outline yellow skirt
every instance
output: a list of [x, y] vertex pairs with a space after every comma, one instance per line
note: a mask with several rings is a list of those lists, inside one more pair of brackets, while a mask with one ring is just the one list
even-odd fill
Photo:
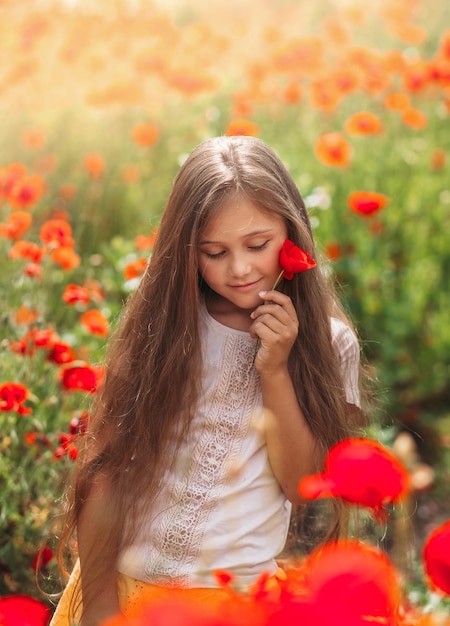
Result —
[[[233, 591], [226, 588], [203, 588], [169, 589], [147, 583], [127, 576], [118, 571], [117, 578], [119, 605], [122, 613], [127, 616], [131, 615], [144, 603], [150, 603], [154, 601], [159, 601], [172, 595], [201, 603], [203, 602], [213, 609], [232, 597]], [[69, 609], [72, 598], [79, 582], [80, 570], [79, 561], [77, 561], [56, 609], [49, 626], [75, 626], [81, 618], [82, 606], [78, 607], [75, 615], [69, 620]], [[272, 600], [277, 600], [280, 593], [279, 581], [284, 580], [286, 576], [285, 572], [279, 568], [275, 574], [269, 578], [264, 587], [266, 593], [270, 595]]]

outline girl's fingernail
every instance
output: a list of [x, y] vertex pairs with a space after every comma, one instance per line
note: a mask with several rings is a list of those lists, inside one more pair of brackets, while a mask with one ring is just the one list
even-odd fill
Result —
[[261, 297], [262, 297], [268, 292], [266, 291], [260, 291], [258, 295]]

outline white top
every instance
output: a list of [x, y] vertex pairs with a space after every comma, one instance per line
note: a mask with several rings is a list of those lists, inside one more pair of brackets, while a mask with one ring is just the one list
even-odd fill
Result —
[[[215, 587], [214, 570], [225, 569], [235, 576], [238, 584], [244, 586], [251, 584], [265, 571], [272, 575], [277, 567], [275, 558], [283, 549], [288, 532], [291, 507], [271, 469], [264, 435], [262, 400], [258, 374], [253, 364], [255, 341], [248, 333], [226, 327], [211, 317], [202, 305], [201, 321], [204, 374], [203, 389], [197, 414], [194, 418], [187, 438], [181, 445], [173, 466], [164, 478], [164, 487], [152, 509], [152, 515], [133, 546], [122, 551], [118, 569], [124, 574], [150, 583], [174, 587]], [[348, 402], [359, 405], [357, 380], [359, 356], [358, 342], [350, 329], [337, 319], [332, 319], [331, 325], [334, 344], [340, 356]]]

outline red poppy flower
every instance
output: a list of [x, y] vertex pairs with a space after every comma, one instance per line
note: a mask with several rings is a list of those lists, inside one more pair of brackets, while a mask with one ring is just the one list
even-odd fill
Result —
[[400, 93], [395, 92], [389, 94], [385, 96], [384, 104], [388, 109], [398, 111], [402, 111], [410, 107], [410, 100], [408, 95], [404, 93], [400, 92]]
[[43, 603], [35, 599], [25, 595], [13, 595], [0, 598], [0, 622], [1, 626], [46, 626], [50, 623], [51, 613], [50, 608]]
[[316, 142], [315, 147], [315, 152], [317, 159], [326, 165], [345, 168], [349, 165], [352, 152], [352, 148], [350, 144], [340, 132], [329, 132], [321, 135]]
[[380, 193], [367, 191], [357, 191], [350, 194], [347, 201], [350, 209], [357, 213], [366, 217], [371, 216], [385, 207], [389, 200], [387, 196]]
[[27, 259], [34, 263], [39, 263], [44, 255], [45, 250], [33, 242], [29, 241], [19, 240], [14, 243], [9, 252], [9, 258], [13, 260], [18, 258]]
[[29, 398], [30, 393], [26, 386], [20, 383], [6, 382], [0, 385], [0, 411], [14, 411], [21, 415], [26, 415], [32, 413], [32, 409], [28, 407], [23, 406], [23, 403]]
[[450, 519], [436, 528], [426, 539], [423, 551], [423, 559], [426, 573], [431, 582], [432, 586], [445, 593], [450, 596]]
[[402, 120], [405, 125], [415, 130], [421, 130], [427, 126], [428, 122], [428, 118], [424, 113], [417, 109], [413, 107], [409, 107], [402, 112]]
[[226, 129], [225, 134], [229, 136], [256, 136], [259, 134], [260, 130], [258, 125], [250, 120], [246, 119], [235, 119], [229, 123]]
[[154, 229], [149, 236], [141, 235], [136, 236], [134, 242], [137, 249], [141, 251], [146, 250], [152, 249], [156, 242], [158, 234], [158, 230]]
[[96, 153], [91, 153], [85, 156], [84, 162], [84, 166], [91, 178], [96, 179], [102, 179], [105, 169], [105, 164], [104, 160], [102, 156]]
[[41, 227], [39, 235], [41, 241], [48, 246], [74, 246], [74, 241], [72, 237], [72, 229], [70, 224], [64, 219], [49, 219]]
[[108, 321], [104, 314], [100, 311], [96, 309], [92, 309], [83, 313], [80, 319], [81, 323], [90, 333], [104, 337], [108, 336], [109, 332], [109, 326]]
[[133, 127], [131, 136], [133, 141], [140, 146], [147, 147], [151, 146], [156, 143], [159, 137], [159, 131], [156, 125], [149, 123], [141, 123]]
[[287, 589], [286, 599], [280, 611], [276, 611], [268, 620], [268, 626], [284, 626], [288, 624], [305, 624], [317, 626], [360, 626], [367, 623], [397, 624], [396, 616], [400, 601], [399, 580], [395, 569], [385, 554], [374, 547], [351, 540], [342, 540], [335, 543], [329, 543], [313, 552], [297, 570], [287, 572], [287, 581], [283, 586]]
[[28, 209], [38, 202], [44, 193], [45, 189], [45, 185], [43, 180], [39, 175], [35, 174], [20, 178], [12, 187], [7, 198], [10, 206], [15, 209]]
[[80, 264], [81, 260], [78, 254], [74, 251], [72, 247], [68, 246], [62, 246], [52, 250], [51, 255], [50, 255], [53, 261], [61, 266], [62, 269], [66, 270], [70, 270], [75, 268]]
[[97, 389], [99, 385], [99, 372], [94, 368], [87, 365], [73, 365], [64, 369], [62, 373], [61, 383], [64, 388], [68, 390], [87, 391], [85, 392], [94, 393]]
[[12, 189], [16, 183], [27, 175], [27, 167], [23, 164], [19, 162], [14, 162], [3, 168], [0, 168], [0, 195], [8, 197]]
[[294, 274], [309, 270], [315, 267], [316, 263], [305, 250], [302, 249], [297, 246], [290, 240], [285, 240], [279, 253], [279, 263], [283, 270], [282, 277], [292, 281]]
[[32, 221], [32, 217], [30, 213], [18, 210], [13, 212], [6, 217], [6, 224], [1, 224], [0, 227], [2, 236], [12, 239], [17, 239], [23, 236], [24, 233], [30, 228]]
[[380, 519], [384, 517], [383, 507], [388, 504], [396, 502], [409, 491], [410, 481], [408, 473], [396, 457], [385, 447], [373, 440], [361, 438], [348, 438], [334, 445], [329, 451], [326, 457], [324, 472], [302, 478], [299, 484], [299, 492], [302, 497], [309, 500], [319, 498], [338, 497], [351, 503], [359, 504], [372, 509], [376, 517]]
[[89, 290], [85, 287], [74, 284], [68, 284], [62, 296], [63, 301], [69, 305], [77, 303], [88, 304], [90, 299], [90, 295]]
[[48, 546], [44, 546], [41, 550], [37, 551], [34, 556], [32, 566], [34, 570], [45, 569], [50, 562], [54, 557], [54, 553]]
[[369, 135], [378, 134], [383, 131], [383, 125], [379, 117], [371, 112], [361, 111], [350, 116], [345, 122], [344, 127], [345, 132], [350, 135]]
[[64, 342], [55, 342], [52, 347], [47, 356], [48, 360], [58, 364], [65, 364], [73, 361], [76, 359], [76, 355], [71, 346]]
[[147, 265], [147, 259], [142, 257], [135, 260], [127, 264], [124, 270], [124, 279], [129, 280], [136, 278], [140, 276], [145, 272]]

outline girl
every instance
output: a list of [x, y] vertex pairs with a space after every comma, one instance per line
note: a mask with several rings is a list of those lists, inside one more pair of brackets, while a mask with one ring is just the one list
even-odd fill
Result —
[[174, 588], [212, 598], [223, 594], [213, 573], [226, 569], [242, 589], [253, 584], [264, 571], [277, 577], [276, 557], [282, 550], [287, 536], [292, 504], [300, 504], [296, 486], [302, 476], [320, 470], [325, 451], [341, 438], [354, 434], [360, 423], [358, 384], [359, 350], [357, 339], [318, 266], [282, 282], [278, 290], [272, 288], [280, 271], [279, 251], [287, 238], [317, 260], [308, 216], [298, 189], [281, 161], [263, 141], [249, 137], [220, 137], [204, 141], [187, 159], [177, 176], [160, 224], [158, 240], [141, 284], [130, 299], [109, 349], [106, 379], [93, 408], [87, 444], [68, 495], [68, 511], [59, 553], [77, 531], [78, 561], [52, 621], [52, 626], [66, 625], [81, 618], [81, 626], [95, 626], [108, 616], [128, 611], [138, 597], [150, 597], [153, 589]]

